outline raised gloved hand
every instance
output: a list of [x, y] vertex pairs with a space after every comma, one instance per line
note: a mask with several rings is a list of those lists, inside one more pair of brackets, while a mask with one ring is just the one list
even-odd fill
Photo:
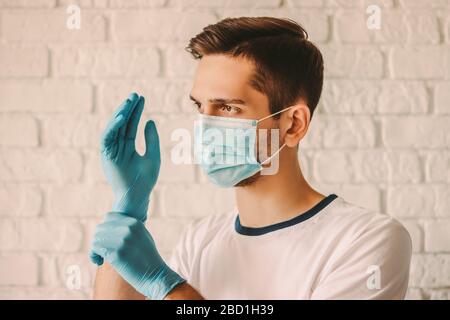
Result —
[[156, 300], [161, 300], [177, 285], [187, 281], [170, 269], [162, 259], [157, 250], [153, 239], [143, 223], [139, 220], [117, 212], [111, 212], [107, 214], [106, 221], [97, 226], [92, 244], [91, 259], [94, 263], [101, 265], [102, 261], [97, 260], [96, 257], [100, 256], [105, 260], [112, 265], [115, 270], [132, 286], [140, 293], [149, 298]]
[[103, 170], [109, 183], [113, 190], [114, 196], [114, 202], [112, 211], [122, 212], [139, 220], [145, 222], [147, 218], [147, 213], [150, 193], [156, 183], [158, 177], [160, 166], [160, 151], [158, 134], [154, 122], [150, 120], [145, 125], [145, 133], [146, 151], [143, 157], [137, 153], [135, 147], [135, 141], [138, 125], [144, 106], [144, 97], [139, 97], [136, 93], [132, 93], [126, 101], [118, 108], [103, 134], [101, 141], [101, 157]]

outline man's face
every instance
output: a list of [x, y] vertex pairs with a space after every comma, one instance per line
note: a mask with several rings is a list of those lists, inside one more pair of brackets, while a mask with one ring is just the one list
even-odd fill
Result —
[[249, 81], [253, 73], [253, 64], [242, 58], [233, 58], [222, 55], [209, 55], [203, 57], [200, 61], [197, 68], [191, 93], [191, 97], [195, 99], [196, 103], [199, 107], [198, 111], [204, 114], [217, 116], [230, 117], [253, 119], [258, 119], [270, 114], [269, 109], [268, 97], [250, 86]]
[[[241, 58], [233, 58], [222, 55], [209, 55], [203, 57], [199, 62], [194, 79], [194, 83], [191, 93], [191, 98], [197, 107], [199, 112], [203, 114], [208, 115], [249, 119], [260, 119], [270, 114], [269, 103], [267, 96], [253, 88], [249, 83], [254, 71], [254, 67], [252, 63], [245, 59]], [[267, 128], [278, 128], [275, 118], [270, 118], [258, 124], [258, 129]], [[258, 179], [259, 173], [254, 176], [247, 179], [238, 184], [237, 186], [242, 186], [250, 184]]]

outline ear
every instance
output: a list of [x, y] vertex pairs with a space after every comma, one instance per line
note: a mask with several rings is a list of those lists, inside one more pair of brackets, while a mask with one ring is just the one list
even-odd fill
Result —
[[294, 105], [282, 115], [280, 126], [283, 130], [284, 135], [284, 139], [286, 146], [291, 147], [296, 147], [300, 141], [305, 135], [308, 129], [310, 121], [310, 111], [307, 105], [303, 103], [298, 104]]

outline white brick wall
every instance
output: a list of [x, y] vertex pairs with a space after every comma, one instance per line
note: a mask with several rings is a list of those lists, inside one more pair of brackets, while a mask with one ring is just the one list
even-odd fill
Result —
[[[147, 102], [144, 118], [154, 117], [159, 127], [163, 149], [163, 165], [159, 182], [151, 198], [149, 226], [163, 255], [168, 258], [184, 226], [191, 220], [232, 206], [233, 194], [209, 186], [197, 167], [190, 165], [174, 165], [170, 163], [170, 132], [177, 127], [191, 128], [192, 110], [187, 98], [196, 64], [183, 49], [189, 38], [207, 25], [227, 16], [266, 15], [291, 18], [303, 24], [324, 54], [326, 75], [323, 97], [307, 138], [301, 143], [300, 156], [307, 179], [324, 193], [335, 192], [355, 203], [391, 214], [403, 222], [412, 235], [414, 251], [408, 297], [419, 299], [450, 299], [450, 69], [450, 0], [444, 0], [215, 0], [0, 0], [0, 298], [89, 299], [95, 269], [88, 261], [89, 242], [95, 226], [110, 206], [112, 195], [101, 170], [98, 152], [98, 140], [109, 116], [121, 100], [133, 90], [145, 95]], [[74, 3], [81, 7], [81, 30], [66, 29], [66, 6]], [[369, 30], [366, 26], [366, 9], [371, 3], [381, 7], [381, 30]], [[70, 288], [70, 266], [77, 266], [81, 272], [80, 288]], [[138, 150], [143, 150], [143, 127], [139, 127]]]

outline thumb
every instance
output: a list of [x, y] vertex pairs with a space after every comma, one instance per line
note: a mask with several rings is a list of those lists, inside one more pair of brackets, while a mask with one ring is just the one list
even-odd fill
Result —
[[158, 132], [157, 131], [156, 126], [153, 120], [150, 120], [146, 123], [144, 132], [145, 136], [146, 149], [144, 157], [151, 158], [151, 159], [160, 161], [160, 149]]

